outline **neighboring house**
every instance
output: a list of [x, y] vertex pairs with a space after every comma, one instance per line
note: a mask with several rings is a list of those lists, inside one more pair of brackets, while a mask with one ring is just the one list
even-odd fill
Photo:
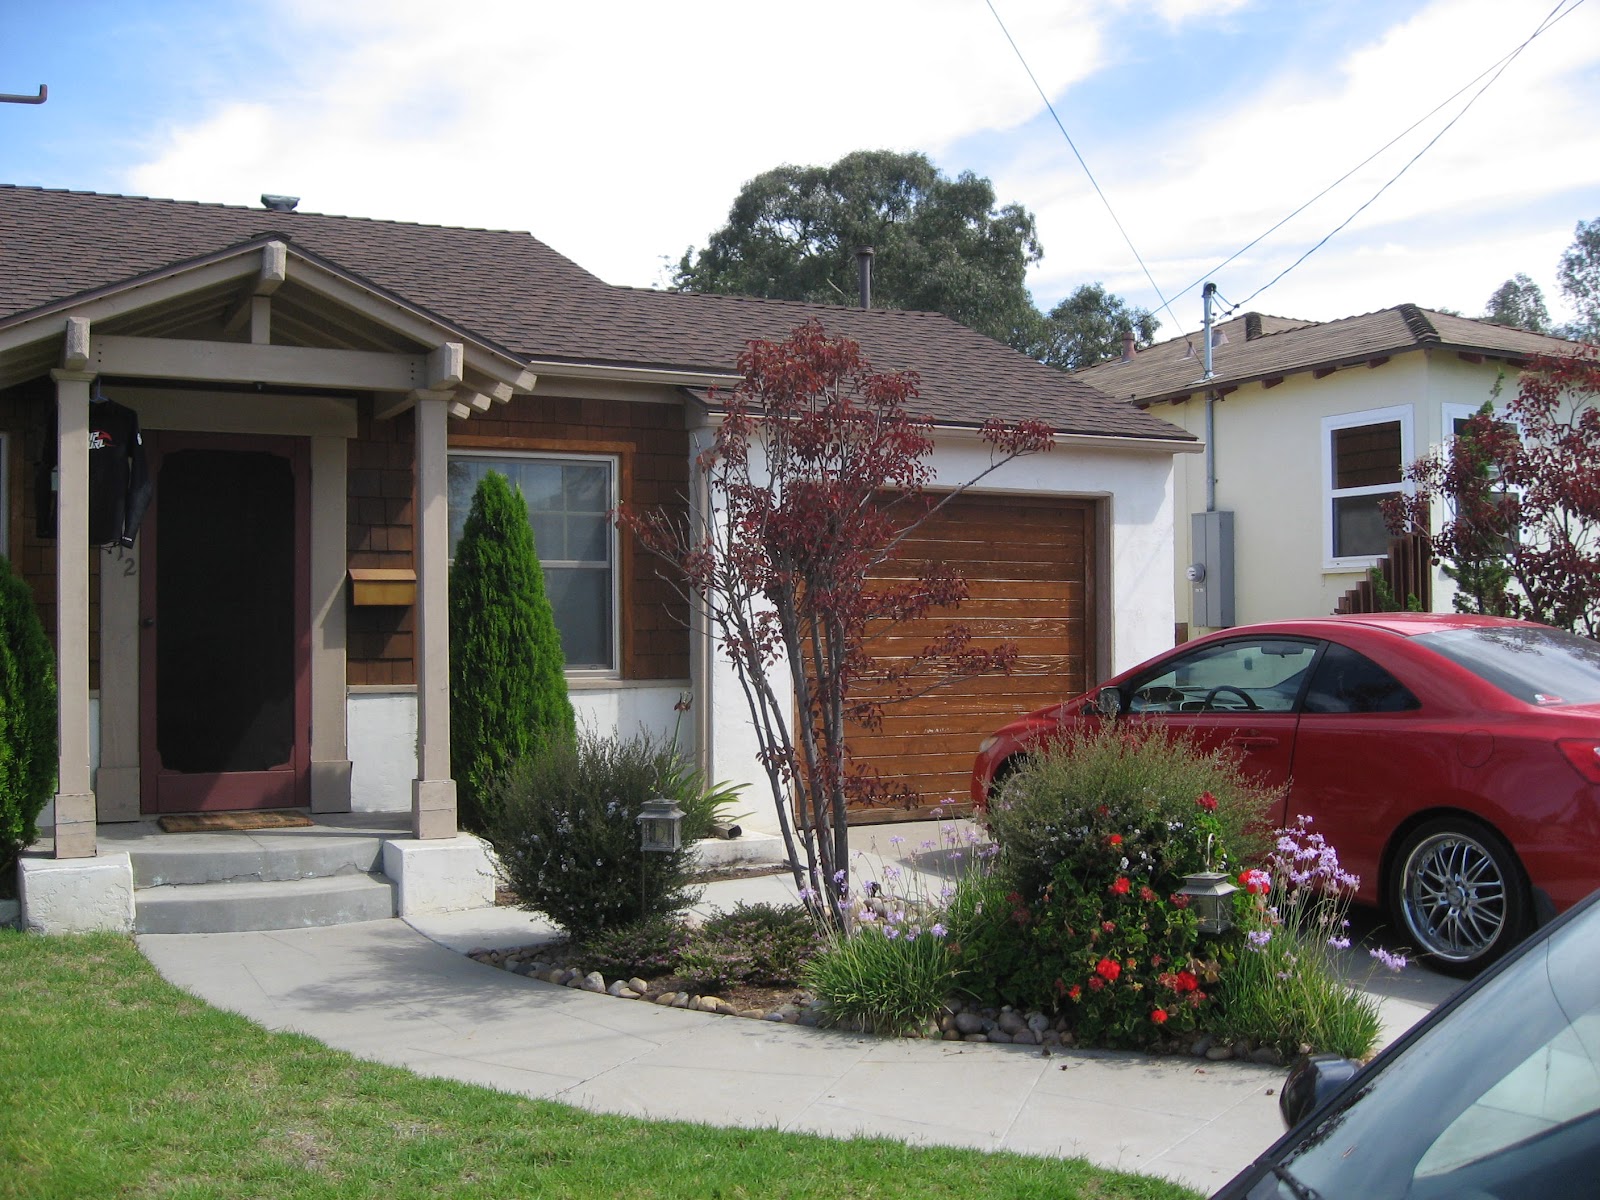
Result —
[[[1571, 353], [1573, 342], [1406, 305], [1335, 321], [1309, 322], [1248, 313], [1213, 327], [1212, 380], [1204, 381], [1204, 336], [1196, 332], [1076, 373], [1073, 377], [1181, 426], [1209, 443], [1207, 454], [1177, 460], [1175, 490], [1175, 600], [1180, 638], [1213, 628], [1262, 620], [1329, 614], [1386, 554], [1391, 540], [1378, 507], [1383, 497], [1403, 490], [1402, 468], [1445, 439], [1487, 401], [1515, 396], [1519, 373], [1532, 355]], [[1450, 611], [1453, 593], [1448, 579], [1433, 574], [1432, 609]], [[1223, 518], [1208, 517], [1207, 471], [1215, 472], [1213, 510]]]
[[[678, 731], [680, 696], [694, 697], [680, 733], [714, 777], [755, 783], [752, 825], [772, 822], [740, 690], [656, 568], [606, 517], [616, 505], [686, 505], [692, 460], [718, 419], [707, 390], [735, 384], [734, 361], [748, 338], [780, 338], [808, 318], [860, 341], [877, 368], [919, 371], [922, 407], [937, 421], [937, 481], [963, 481], [988, 460], [976, 431], [986, 418], [1041, 418], [1060, 433], [1053, 451], [1010, 464], [952, 507], [924, 550], [953, 558], [972, 577], [985, 637], [1021, 636], [1026, 665], [1011, 682], [921, 701], [865, 751], [910, 787], [917, 810], [962, 793], [976, 740], [1000, 720], [1123, 668], [1168, 645], [1174, 616], [1165, 580], [1172, 560], [1172, 456], [1198, 448], [1193, 436], [934, 314], [859, 310], [610, 287], [525, 234], [13, 187], [0, 188], [0, 407], [7, 553], [33, 586], [60, 652], [61, 776], [51, 822], [57, 859], [93, 858], [97, 824], [190, 810], [304, 807], [315, 813], [408, 809], [422, 844], [457, 833], [448, 748], [447, 567], [472, 489], [484, 470], [503, 469], [527, 495], [582, 721], [604, 731]], [[137, 412], [156, 488], [132, 548], [92, 548], [89, 444], [105, 413], [98, 396]], [[35, 481], [52, 459], [59, 535], [39, 527]]]

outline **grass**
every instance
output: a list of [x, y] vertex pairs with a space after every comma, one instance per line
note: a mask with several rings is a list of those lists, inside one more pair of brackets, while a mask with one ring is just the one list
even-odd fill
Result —
[[0, 931], [0, 1198], [386, 1197], [495, 1196], [765, 1198], [991, 1197], [1179, 1200], [1196, 1194], [1174, 1183], [1094, 1168], [1082, 1162], [938, 1148], [918, 1148], [883, 1139], [844, 1140], [604, 1116], [367, 1063], [301, 1036], [268, 1032], [239, 1017], [215, 1010], [162, 981], [126, 937], [47, 938]]

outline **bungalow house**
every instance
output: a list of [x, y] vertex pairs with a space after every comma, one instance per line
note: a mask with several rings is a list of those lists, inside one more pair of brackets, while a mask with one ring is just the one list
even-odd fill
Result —
[[[100, 851], [115, 830], [168, 813], [289, 808], [314, 814], [409, 813], [409, 836], [389, 838], [383, 858], [404, 910], [478, 902], [482, 881], [449, 882], [478, 844], [458, 835], [448, 742], [447, 569], [467, 503], [483, 471], [504, 470], [527, 495], [581, 720], [601, 730], [677, 732], [714, 778], [754, 783], [752, 826], [767, 812], [740, 690], [658, 571], [606, 518], [615, 505], [686, 505], [692, 459], [718, 420], [709, 390], [734, 384], [734, 360], [748, 338], [779, 338], [810, 317], [859, 341], [878, 368], [918, 370], [923, 408], [937, 420], [937, 482], [964, 481], [987, 459], [976, 431], [987, 417], [1044, 419], [1058, 432], [1053, 451], [1011, 463], [949, 509], [918, 550], [954, 561], [971, 577], [984, 636], [1019, 639], [1026, 663], [1013, 679], [918, 702], [861, 751], [902, 780], [913, 812], [958, 794], [981, 733], [1011, 715], [1099, 679], [1171, 644], [1172, 459], [1198, 447], [1193, 435], [933, 314], [848, 309], [611, 287], [526, 234], [373, 220], [131, 197], [0, 186], [0, 547], [32, 586], [57, 646], [60, 690], [60, 768], [45, 852], [24, 862], [23, 896], [86, 896], [69, 923], [126, 925], [135, 912], [125, 857]], [[119, 538], [146, 495], [127, 475], [135, 419], [152, 488], [136, 532]]]
[[[1574, 342], [1404, 304], [1336, 321], [1312, 322], [1249, 312], [1212, 328], [1212, 379], [1205, 380], [1203, 334], [1188, 335], [1075, 373], [1074, 378], [1181, 426], [1208, 443], [1207, 453], [1177, 461], [1174, 595], [1180, 641], [1193, 633], [1250, 622], [1331, 613], [1388, 555], [1391, 540], [1378, 507], [1383, 497], [1403, 490], [1402, 470], [1498, 394], [1515, 396], [1518, 374], [1532, 355], [1571, 353]], [[1434, 611], [1452, 610], [1451, 582], [1423, 560], [1419, 565]]]

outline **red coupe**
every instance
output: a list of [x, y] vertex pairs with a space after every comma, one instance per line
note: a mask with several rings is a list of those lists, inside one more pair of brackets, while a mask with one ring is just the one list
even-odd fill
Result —
[[1438, 968], [1468, 974], [1499, 956], [1543, 919], [1573, 905], [1600, 885], [1600, 643], [1545, 626], [1480, 616], [1392, 613], [1267, 623], [1230, 629], [1187, 643], [1114, 678], [1094, 691], [1017, 719], [983, 741], [972, 775], [972, 797], [980, 807], [1025, 757], [1071, 729], [1087, 729], [1107, 720], [1157, 721], [1206, 745], [1233, 747], [1253, 778], [1287, 792], [1278, 824], [1305, 813], [1361, 881], [1359, 899], [1383, 906]]

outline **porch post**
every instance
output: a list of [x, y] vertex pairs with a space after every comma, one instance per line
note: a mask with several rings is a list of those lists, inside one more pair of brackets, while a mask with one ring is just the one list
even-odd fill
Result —
[[415, 397], [416, 537], [415, 559], [418, 579], [414, 655], [417, 684], [417, 736], [418, 774], [413, 784], [413, 833], [418, 839], [447, 838], [457, 834], [457, 798], [450, 765], [448, 593], [447, 422], [451, 392], [417, 391]]
[[96, 853], [96, 801], [90, 785], [88, 485], [89, 387], [95, 376], [89, 372], [59, 369], [52, 371], [57, 393], [57, 524], [56, 549], [57, 607], [57, 679], [59, 724], [58, 791], [55, 797], [55, 858], [92, 858]]

